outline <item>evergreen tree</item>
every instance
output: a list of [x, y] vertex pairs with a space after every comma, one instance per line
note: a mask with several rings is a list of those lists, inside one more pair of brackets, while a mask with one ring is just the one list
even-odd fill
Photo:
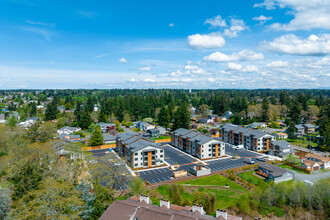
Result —
[[85, 129], [87, 129], [90, 125], [92, 122], [92, 120], [89, 112], [86, 107], [85, 109], [84, 107], [84, 109], [81, 114], [80, 117], [80, 121], [78, 121], [78, 123], [80, 127], [80, 128]]
[[89, 96], [86, 103], [86, 107], [89, 113], [93, 112], [94, 108], [94, 104], [92, 96]]
[[57, 106], [54, 100], [52, 100], [47, 106], [47, 108], [45, 112], [45, 121], [52, 120], [56, 119], [57, 111]]
[[11, 127], [13, 127], [17, 125], [17, 121], [15, 116], [12, 116], [12, 118], [11, 116], [9, 120], [7, 120], [7, 125]]
[[97, 126], [95, 130], [93, 132], [90, 139], [89, 140], [89, 145], [92, 146], [98, 146], [103, 144], [104, 142], [103, 136], [101, 130], [99, 126]]
[[301, 105], [296, 99], [291, 105], [290, 107], [289, 116], [294, 123], [296, 124], [300, 124], [301, 122]]
[[184, 104], [181, 104], [175, 113], [174, 121], [173, 130], [175, 130], [179, 128], [182, 128], [189, 129], [190, 125], [190, 113], [188, 109], [188, 107], [186, 103], [182, 103]]
[[37, 106], [35, 102], [32, 102], [30, 108], [30, 116], [36, 116], [37, 114]]
[[79, 123], [81, 116], [82, 111], [81, 108], [81, 102], [78, 100], [76, 104], [76, 108], [74, 112], [75, 118], [75, 120]]
[[168, 128], [170, 123], [170, 115], [168, 109], [163, 106], [162, 107], [160, 110], [158, 117], [158, 124], [163, 127]]
[[262, 106], [262, 116], [261, 116], [263, 121], [268, 121], [269, 117], [269, 103], [267, 98], [266, 97], [263, 99]]

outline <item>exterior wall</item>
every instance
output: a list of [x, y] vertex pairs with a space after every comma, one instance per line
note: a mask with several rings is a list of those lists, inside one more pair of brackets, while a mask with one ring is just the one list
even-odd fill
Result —
[[191, 167], [189, 170], [193, 175], [198, 176], [208, 175], [211, 174], [211, 170], [212, 169], [208, 168], [203, 167], [202, 169], [198, 170], [195, 168], [198, 166], [193, 166], [195, 167]]
[[290, 172], [288, 172], [286, 173], [280, 177], [276, 177], [274, 180], [275, 183], [279, 183], [280, 182], [292, 180], [294, 176], [294, 174]]
[[[150, 146], [143, 149], [139, 151], [132, 153], [134, 152], [129, 152], [127, 157], [128, 161], [134, 169], [135, 168], [144, 168], [156, 166], [160, 166], [160, 165], [164, 164], [164, 156], [165, 158], [164, 150]], [[128, 159], [131, 158], [130, 160]]]

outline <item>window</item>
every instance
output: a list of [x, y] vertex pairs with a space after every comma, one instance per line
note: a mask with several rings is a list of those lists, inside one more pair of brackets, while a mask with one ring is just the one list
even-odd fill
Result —
[[211, 154], [209, 154], [209, 157], [211, 157]]
[[135, 155], [136, 157], [138, 154], [138, 152], [136, 152]]
[[137, 167], [139, 165], [137, 163], [133, 166]]
[[211, 151], [211, 148], [209, 148], [209, 151]]
[[163, 155], [160, 155], [160, 158], [163, 158]]
[[163, 151], [164, 150], [160, 150], [161, 154]]
[[135, 158], [135, 161], [139, 160], [137, 159], [139, 158]]

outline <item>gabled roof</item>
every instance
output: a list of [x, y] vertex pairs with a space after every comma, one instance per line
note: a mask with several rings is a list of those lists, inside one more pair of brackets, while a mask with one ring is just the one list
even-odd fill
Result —
[[236, 134], [242, 133], [243, 134], [249, 131], [250, 129], [251, 131], [251, 128], [247, 128], [241, 127], [233, 132]]
[[283, 175], [284, 174], [288, 172], [288, 171], [279, 167], [266, 163], [261, 163], [257, 166], [264, 169], [268, 171], [268, 174], [270, 174], [274, 176], [274, 177], [278, 177]]
[[172, 132], [176, 135], [184, 135], [188, 133], [189, 131], [189, 130], [182, 128], [180, 128]]
[[330, 158], [328, 157], [326, 157], [316, 154], [309, 153], [305, 155], [305, 158], [312, 158], [317, 159], [325, 163], [329, 162], [330, 160]]
[[271, 136], [271, 135], [261, 131], [257, 130], [251, 130], [242, 135], [245, 136], [253, 136], [255, 138], [260, 138], [267, 135], [270, 136]]
[[222, 128], [223, 129], [226, 131], [230, 131], [231, 130], [235, 131], [240, 128], [241, 128], [241, 126], [229, 124], [225, 124]]
[[111, 135], [107, 133], [103, 133], [103, 135], [102, 133], [104, 141], [115, 141], [116, 140], [116, 136]]
[[151, 146], [152, 147], [160, 149], [162, 148], [152, 142], [142, 138], [140, 138], [135, 141], [131, 143], [126, 145], [126, 147], [132, 151], [132, 152], [136, 152], [140, 150], [144, 150], [143, 149]]
[[298, 130], [303, 129], [305, 128], [300, 124], [298, 124], [294, 126], [298, 129]]
[[316, 161], [308, 160], [305, 159], [303, 162], [303, 164], [307, 167], [312, 167], [316, 165], [319, 165]]
[[286, 141], [284, 140], [279, 140], [277, 141], [273, 141], [272, 144], [275, 145], [276, 145], [283, 149], [286, 149], [290, 148], [291, 145]]
[[315, 126], [311, 124], [303, 124], [302, 126], [309, 128], [315, 128]]

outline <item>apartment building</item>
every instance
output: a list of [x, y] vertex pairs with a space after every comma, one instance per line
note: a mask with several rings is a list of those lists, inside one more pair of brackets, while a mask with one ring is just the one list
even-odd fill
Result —
[[126, 157], [126, 161], [130, 164], [132, 168], [144, 168], [158, 166], [164, 164], [164, 151], [161, 147], [146, 139], [142, 138], [142, 137], [132, 133], [124, 133], [117, 136], [116, 141], [116, 150], [120, 156]]
[[276, 140], [274, 136], [258, 130], [251, 128], [247, 128], [236, 125], [227, 124], [220, 128], [220, 140], [224, 141], [225, 143], [229, 143], [235, 145], [244, 145], [245, 148], [256, 151], [268, 151], [268, 150], [270, 146], [271, 142]]
[[175, 147], [193, 156], [203, 159], [216, 158], [225, 155], [225, 146], [224, 142], [217, 140], [216, 139], [196, 131], [181, 128], [176, 130], [172, 134], [172, 140], [171, 144]]
[[243, 145], [248, 149], [255, 151], [268, 151], [270, 147], [271, 142], [276, 140], [274, 136], [260, 131], [258, 130], [251, 130], [243, 134]]

